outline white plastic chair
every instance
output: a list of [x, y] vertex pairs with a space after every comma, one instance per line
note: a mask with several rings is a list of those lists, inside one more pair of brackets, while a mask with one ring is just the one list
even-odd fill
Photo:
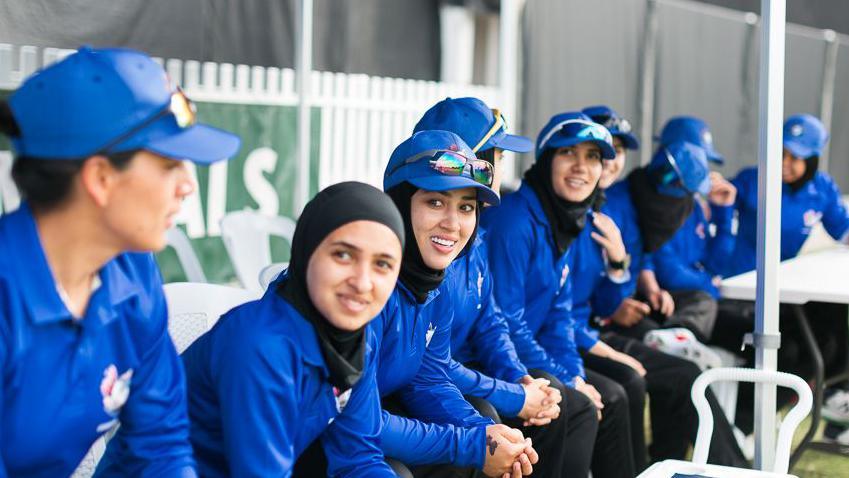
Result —
[[253, 291], [223, 285], [181, 282], [165, 284], [164, 289], [167, 301], [169, 318], [168, 323], [168, 329], [177, 350], [180, 354], [199, 337], [210, 329], [224, 313], [241, 304], [259, 298], [260, 294]]
[[282, 272], [288, 268], [290, 262], [281, 262], [279, 263], [274, 263], [263, 268], [260, 272], [258, 279], [262, 290], [266, 290], [269, 284], [277, 278], [280, 274]]
[[786, 474], [788, 470], [793, 434], [798, 426], [811, 410], [813, 400], [811, 391], [807, 383], [797, 376], [781, 372], [740, 368], [716, 368], [705, 371], [696, 379], [691, 390], [691, 396], [699, 417], [699, 424], [692, 462], [698, 464], [706, 464], [713, 428], [713, 415], [705, 394], [706, 388], [715, 381], [723, 381], [769, 383], [791, 388], [798, 394], [798, 402], [785, 417], [780, 427], [776, 444], [775, 460], [772, 473]]
[[208, 282], [198, 258], [193, 248], [189, 239], [181, 229], [175, 226], [171, 228], [167, 231], [167, 244], [174, 248], [181, 266], [189, 282], [200, 283], [204, 283]]
[[272, 263], [270, 247], [270, 235], [279, 236], [291, 243], [296, 223], [291, 219], [280, 216], [269, 216], [253, 211], [246, 210], [228, 213], [220, 221], [222, 237], [229, 257], [239, 280], [246, 289], [257, 291], [262, 291], [258, 278], [261, 270]]

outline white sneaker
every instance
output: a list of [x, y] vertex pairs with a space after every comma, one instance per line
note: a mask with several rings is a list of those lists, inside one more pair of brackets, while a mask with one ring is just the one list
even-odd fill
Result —
[[849, 425], [849, 391], [845, 391], [841, 390], [830, 396], [825, 402], [822, 409], [822, 417], [829, 422], [845, 425]]
[[707, 346], [698, 341], [692, 332], [684, 328], [672, 328], [668, 329], [659, 329], [649, 332], [644, 338], [644, 343], [650, 347], [660, 351], [666, 353], [686, 359], [695, 363], [699, 366], [701, 370], [705, 370], [722, 366], [722, 361], [719, 355]]

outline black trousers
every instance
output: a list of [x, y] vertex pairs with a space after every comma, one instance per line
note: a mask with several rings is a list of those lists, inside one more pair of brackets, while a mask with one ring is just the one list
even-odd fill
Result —
[[644, 419], [646, 388], [645, 380], [632, 368], [620, 362], [587, 353], [583, 355], [585, 368], [593, 372], [595, 382], [601, 380], [600, 384], [593, 383], [603, 396], [610, 393], [614, 384], [622, 388], [627, 396], [630, 437], [635, 470], [638, 474], [647, 467], [647, 453], [645, 440]]
[[[624, 327], [617, 324], [611, 324], [605, 329], [626, 337], [642, 340], [648, 332], [660, 328], [682, 327], [691, 331], [699, 341], [704, 342], [709, 340], [715, 327], [718, 307], [717, 302], [710, 294], [700, 290], [688, 290], [671, 292], [675, 305], [675, 311], [672, 316], [666, 317], [658, 311], [654, 311], [638, 323], [630, 327]], [[641, 298], [637, 299], [647, 303], [649, 302]]]
[[[693, 383], [701, 372], [694, 363], [653, 349], [639, 341], [612, 333], [605, 333], [602, 337], [605, 342], [618, 351], [629, 354], [641, 362], [647, 372], [645, 378], [646, 388], [650, 398], [652, 442], [649, 448], [649, 455], [653, 461], [668, 459], [684, 459], [689, 446], [695, 442], [698, 425], [698, 416], [690, 397], [690, 392]], [[714, 415], [714, 430], [708, 458], [709, 463], [739, 467], [749, 467], [733, 436], [732, 429], [712, 392], [708, 390], [706, 395]]]
[[[849, 326], [847, 322], [847, 305], [811, 302], [805, 305], [804, 309], [824, 361], [826, 377], [844, 371], [847, 365], [847, 347], [849, 343]], [[743, 358], [747, 367], [754, 367], [754, 348], [748, 347], [743, 351], [739, 350], [745, 334], [754, 330], [755, 307], [752, 301], [721, 300], [715, 330], [710, 343], [726, 349]], [[791, 306], [783, 304], [779, 306], [779, 326], [781, 333], [781, 346], [778, 350], [778, 370], [801, 376], [805, 380], [813, 379], [814, 371], [811, 358], [803, 343], [798, 323]], [[744, 433], [751, 433], [753, 429], [754, 385], [747, 383], [741, 383], [738, 389], [736, 424]], [[777, 402], [779, 407], [789, 404], [795, 397], [795, 392], [780, 386], [777, 390]]]
[[617, 478], [634, 477], [636, 473], [630, 421], [630, 411], [628, 395], [622, 386], [609, 378], [590, 369], [586, 369], [587, 382], [595, 387], [602, 396], [602, 402], [604, 406], [592, 460], [592, 470], [594, 478]]

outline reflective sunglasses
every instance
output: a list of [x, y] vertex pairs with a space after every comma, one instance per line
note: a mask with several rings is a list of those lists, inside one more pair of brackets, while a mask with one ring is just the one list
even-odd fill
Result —
[[488, 187], [492, 185], [494, 174], [493, 165], [487, 161], [475, 158], [471, 159], [456, 151], [437, 149], [432, 149], [417, 154], [406, 159], [400, 164], [387, 173], [389, 177], [396, 171], [402, 168], [425, 158], [429, 159], [429, 164], [430, 168], [444, 175], [451, 176], [462, 176], [467, 169], [469, 169], [468, 176], [476, 182]]
[[105, 146], [99, 149], [102, 152], [109, 152], [110, 149], [128, 139], [157, 121], [169, 115], [173, 116], [177, 124], [181, 129], [185, 129], [196, 124], [197, 120], [196, 106], [183, 92], [178, 86], [171, 95], [170, 101], [159, 111], [149, 118], [113, 140]]
[[502, 130], [506, 130], [507, 126], [505, 121], [499, 109], [496, 108], [491, 110], [495, 119], [495, 121], [493, 125], [490, 129], [476, 145], [472, 149], [473, 152], [477, 153], [481, 147], [499, 131]]
[[629, 133], [632, 131], [632, 127], [629, 121], [617, 116], [605, 115], [594, 116], [594, 120], [612, 131], [614, 130], [618, 133]]
[[539, 150], [545, 149], [547, 144], [555, 134], [559, 133], [571, 138], [578, 138], [584, 141], [597, 140], [612, 144], [612, 138], [611, 134], [604, 126], [590, 121], [579, 119], [570, 119], [561, 122], [556, 125], [544, 136], [540, 142]]
[[671, 169], [666, 168], [666, 171], [658, 171], [661, 186], [662, 185], [666, 185], [679, 187], [691, 193], [696, 193], [696, 191], [692, 191], [684, 184], [683, 179], [684, 176], [679, 167], [674, 157], [667, 148], [663, 149], [667, 162]]

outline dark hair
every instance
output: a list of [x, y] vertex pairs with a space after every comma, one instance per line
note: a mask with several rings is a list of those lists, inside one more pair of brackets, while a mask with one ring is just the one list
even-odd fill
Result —
[[478, 159], [484, 160], [494, 165], [495, 161], [495, 154], [496, 148], [494, 147], [488, 149], [484, 151], [480, 151], [475, 154]]
[[[22, 198], [29, 202], [32, 207], [42, 210], [47, 210], [55, 207], [66, 199], [70, 191], [73, 180], [79, 172], [87, 158], [65, 159], [38, 158], [23, 156], [16, 156], [11, 170], [12, 178]], [[12, 138], [21, 136], [21, 132], [9, 106], [6, 101], [0, 101], [0, 132]], [[123, 152], [103, 154], [117, 170], [124, 170], [132, 158], [139, 150], [134, 149]]]

